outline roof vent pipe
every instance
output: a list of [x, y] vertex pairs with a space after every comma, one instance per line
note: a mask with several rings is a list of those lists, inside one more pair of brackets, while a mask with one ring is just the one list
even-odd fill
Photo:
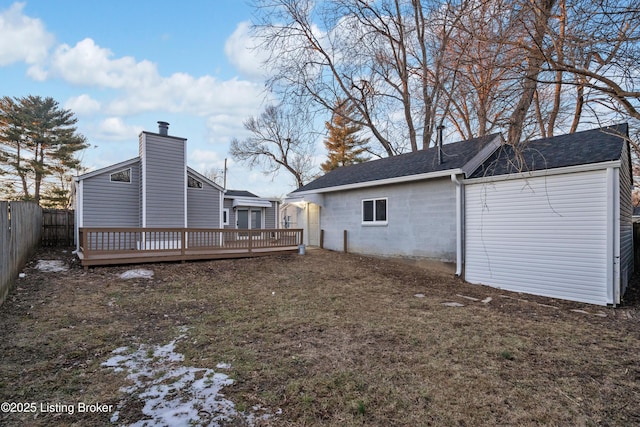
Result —
[[437, 144], [438, 164], [442, 164], [442, 152], [443, 134], [444, 126], [440, 124], [437, 128]]
[[163, 136], [167, 136], [168, 135], [168, 131], [169, 123], [164, 121], [158, 121], [159, 133], [159, 134]]

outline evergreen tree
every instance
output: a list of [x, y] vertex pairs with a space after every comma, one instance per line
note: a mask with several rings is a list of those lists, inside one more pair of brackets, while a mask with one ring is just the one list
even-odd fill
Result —
[[353, 106], [345, 101], [338, 99], [336, 107], [331, 122], [324, 123], [329, 133], [324, 143], [328, 151], [328, 160], [320, 165], [322, 170], [326, 173], [339, 167], [367, 161], [370, 158], [363, 155], [367, 149], [368, 138], [363, 139], [358, 136], [363, 127], [353, 122], [350, 118], [353, 114], [354, 110]]
[[70, 110], [61, 109], [56, 101], [50, 97], [30, 96], [20, 98], [4, 97], [0, 99], [0, 168], [2, 175], [14, 177], [21, 185], [20, 199], [31, 200], [40, 203], [43, 185], [48, 177], [68, 173], [80, 167], [80, 162], [74, 154], [87, 147], [86, 138], [77, 132], [77, 119]]

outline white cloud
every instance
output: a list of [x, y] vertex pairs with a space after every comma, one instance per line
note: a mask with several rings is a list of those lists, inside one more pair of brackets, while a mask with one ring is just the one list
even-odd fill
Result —
[[233, 66], [245, 77], [261, 81], [264, 80], [267, 74], [265, 69], [263, 63], [267, 58], [267, 53], [263, 50], [257, 48], [257, 40], [251, 37], [250, 30], [250, 22], [241, 22], [225, 43], [224, 53]]
[[101, 121], [95, 130], [95, 136], [97, 139], [117, 141], [126, 140], [136, 140], [143, 127], [126, 125], [122, 119], [118, 117], [110, 117]]
[[76, 97], [71, 97], [65, 104], [64, 108], [71, 110], [75, 114], [79, 116], [84, 115], [91, 115], [100, 111], [101, 105], [99, 101], [92, 99], [88, 94], [83, 94]]
[[64, 43], [57, 47], [51, 59], [51, 66], [50, 75], [62, 78], [69, 83], [84, 86], [94, 86], [117, 89], [136, 87], [142, 85], [147, 86], [156, 82], [159, 78], [156, 65], [149, 61], [145, 60], [138, 62], [133, 57], [127, 56], [120, 58], [112, 59], [113, 54], [109, 49], [100, 47], [91, 38], [86, 38], [72, 47]]
[[99, 46], [91, 39], [87, 38], [77, 43], [74, 47], [64, 44], [58, 47], [54, 52], [49, 70], [38, 70], [40, 76], [57, 77], [75, 85], [118, 90], [118, 97], [105, 105], [105, 113], [113, 115], [128, 115], [157, 110], [173, 112], [184, 112], [201, 116], [226, 113], [244, 116], [254, 113], [264, 96], [262, 84], [236, 79], [222, 81], [208, 75], [197, 77], [184, 73], [175, 73], [168, 77], [164, 77], [159, 74], [157, 65], [147, 60], [137, 61], [132, 57], [113, 58], [113, 53], [108, 49]]
[[196, 149], [191, 151], [188, 157], [188, 165], [197, 171], [203, 174], [210, 170], [218, 170], [220, 171], [224, 169], [224, 158], [222, 158], [218, 152], [208, 150]]
[[251, 112], [245, 116], [241, 117], [225, 114], [220, 114], [211, 116], [207, 119], [208, 141], [215, 144], [223, 143], [226, 144], [230, 143], [231, 139], [234, 138], [242, 139], [247, 133], [243, 126], [243, 122], [251, 113], [255, 114], [257, 112]]
[[3, 66], [22, 61], [28, 64], [35, 64], [43, 60], [47, 57], [49, 49], [54, 42], [54, 36], [46, 31], [42, 22], [38, 19], [31, 18], [23, 14], [23, 9], [26, 3], [14, 3], [10, 8], [0, 13], [0, 66]]

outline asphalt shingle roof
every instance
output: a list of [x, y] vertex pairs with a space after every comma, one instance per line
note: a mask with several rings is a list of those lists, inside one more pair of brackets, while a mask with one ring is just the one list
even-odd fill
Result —
[[515, 150], [513, 146], [505, 144], [495, 152], [469, 177], [474, 178], [540, 170], [611, 161], [620, 159], [624, 142], [624, 137], [628, 135], [628, 124], [618, 125], [531, 141], [523, 144]]
[[258, 196], [248, 191], [242, 190], [227, 190], [225, 194], [226, 196], [235, 197], [253, 197], [258, 198]]
[[297, 189], [293, 193], [347, 185], [435, 172], [461, 168], [468, 162], [488, 143], [499, 135], [495, 134], [443, 145], [442, 150], [442, 163], [438, 165], [437, 146], [428, 149], [370, 161], [338, 168]]

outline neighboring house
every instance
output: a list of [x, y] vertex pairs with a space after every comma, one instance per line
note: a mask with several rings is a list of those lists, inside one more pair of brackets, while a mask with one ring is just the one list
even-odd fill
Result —
[[283, 217], [295, 218], [298, 227], [305, 229], [305, 243], [312, 245], [319, 244], [320, 230], [324, 230], [323, 247], [334, 250], [343, 250], [346, 230], [348, 251], [362, 254], [422, 258], [455, 263], [456, 273], [468, 281], [516, 291], [598, 304], [618, 304], [633, 270], [631, 187], [632, 177], [626, 124], [530, 142], [516, 152], [497, 135], [468, 140], [416, 152], [336, 169], [291, 193], [282, 209]]
[[168, 135], [168, 122], [159, 122], [159, 133], [143, 131], [139, 137], [139, 156], [80, 176], [75, 178], [76, 190], [76, 234], [81, 227], [112, 227], [207, 228], [220, 229], [232, 224], [231, 228], [277, 228], [278, 202], [260, 198], [249, 192], [226, 191], [219, 185], [186, 165], [186, 139]]
[[278, 228], [278, 213], [280, 201], [276, 199], [264, 199], [248, 191], [234, 190], [227, 190], [224, 195], [223, 218], [224, 228], [254, 229], [273, 229]]

